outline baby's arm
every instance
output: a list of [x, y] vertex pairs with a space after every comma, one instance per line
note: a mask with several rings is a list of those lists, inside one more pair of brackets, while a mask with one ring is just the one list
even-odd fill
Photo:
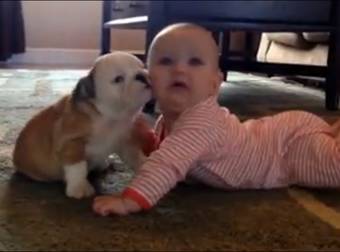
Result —
[[120, 196], [109, 196], [96, 198], [93, 207], [94, 211], [102, 215], [106, 215], [112, 213], [122, 215], [139, 211], [143, 209], [149, 209], [157, 203], [159, 199], [168, 193], [179, 181], [184, 180], [188, 171], [200, 157], [206, 153], [216, 150], [219, 140], [217, 134], [214, 134], [213, 129], [199, 130], [194, 129], [175, 132], [166, 138], [161, 144], [159, 149], [153, 152], [142, 167], [137, 172], [136, 176]]

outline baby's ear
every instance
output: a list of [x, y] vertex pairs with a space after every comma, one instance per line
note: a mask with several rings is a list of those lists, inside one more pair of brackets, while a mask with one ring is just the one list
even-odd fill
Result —
[[146, 76], [148, 81], [150, 82], [150, 77], [149, 70], [145, 68], [142, 70], [145, 75]]
[[214, 87], [214, 91], [217, 93], [218, 92], [221, 85], [224, 80], [224, 76], [222, 72], [220, 71], [218, 71], [216, 75], [215, 85]]

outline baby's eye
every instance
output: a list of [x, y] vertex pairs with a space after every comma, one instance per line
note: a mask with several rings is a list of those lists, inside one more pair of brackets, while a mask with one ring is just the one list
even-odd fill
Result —
[[119, 75], [115, 77], [112, 82], [114, 84], [118, 84], [123, 82], [124, 80], [124, 76], [120, 75]]
[[171, 58], [167, 57], [163, 57], [159, 59], [158, 63], [161, 65], [169, 65], [173, 63], [171, 62], [173, 62]]
[[195, 57], [193, 57], [189, 59], [189, 65], [196, 66], [203, 65], [203, 61], [199, 58]]

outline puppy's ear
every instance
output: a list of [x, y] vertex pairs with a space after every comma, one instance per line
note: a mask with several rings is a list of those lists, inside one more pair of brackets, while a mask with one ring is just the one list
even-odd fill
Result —
[[94, 76], [94, 72], [92, 69], [89, 74], [86, 76], [80, 79], [77, 84], [72, 93], [72, 97], [75, 102], [82, 101], [95, 97], [95, 91]]

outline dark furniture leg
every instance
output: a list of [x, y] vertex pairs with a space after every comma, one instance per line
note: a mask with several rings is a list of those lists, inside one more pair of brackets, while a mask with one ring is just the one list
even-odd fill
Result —
[[340, 83], [336, 83], [340, 81], [340, 76], [339, 72], [340, 66], [339, 53], [339, 49], [337, 48], [336, 41], [337, 39], [334, 37], [339, 36], [334, 34], [330, 36], [330, 41], [328, 59], [328, 67], [326, 79], [325, 94], [326, 104], [326, 108], [329, 110], [336, 110], [338, 109], [339, 101], [339, 92], [338, 87]]
[[101, 49], [100, 54], [102, 55], [110, 52], [110, 46], [111, 42], [110, 35], [110, 30], [109, 28], [105, 28], [104, 25], [106, 22], [111, 20], [112, 5], [112, 1], [105, 1], [107, 0], [103, 1], [102, 10], [103, 16], [102, 16], [101, 35]]
[[[331, 31], [329, 42], [328, 63], [326, 81], [325, 91], [326, 107], [329, 110], [337, 110], [339, 105], [340, 80], [340, 23], [340, 19], [339, 15], [331, 15], [335, 19], [334, 21], [336, 25], [336, 30]], [[334, 12], [339, 14], [340, 6], [339, 2], [335, 1], [332, 11], [336, 11]]]
[[[222, 55], [225, 57], [229, 58], [229, 54], [230, 40], [230, 32], [228, 31], [223, 31], [225, 32], [221, 32], [221, 42], [220, 46], [221, 54]], [[221, 65], [220, 68], [223, 74], [223, 80], [225, 81], [227, 80], [227, 76], [228, 66], [224, 67], [224, 69]]]

